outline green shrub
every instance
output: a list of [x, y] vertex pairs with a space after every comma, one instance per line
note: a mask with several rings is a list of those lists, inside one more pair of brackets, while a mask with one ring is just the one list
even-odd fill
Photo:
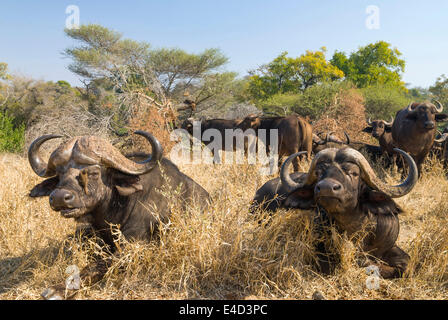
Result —
[[280, 93], [272, 96], [266, 100], [258, 102], [258, 107], [263, 110], [264, 114], [270, 114], [283, 116], [291, 113], [292, 109], [296, 108], [301, 105], [302, 98], [302, 94], [298, 93]]
[[410, 99], [408, 94], [401, 89], [396, 87], [381, 86], [379, 85], [377, 86], [373, 86], [361, 89], [363, 95], [365, 100], [365, 105], [367, 116], [373, 119], [383, 119], [387, 121], [392, 117], [395, 117], [396, 112], [401, 109], [405, 107], [410, 103]]
[[326, 82], [317, 84], [308, 88], [302, 93], [292, 93], [276, 94], [264, 101], [258, 103], [258, 107], [262, 109], [266, 113], [273, 113], [279, 115], [284, 115], [294, 113], [296, 113], [304, 117], [308, 117], [312, 120], [319, 119], [322, 114], [326, 113], [326, 111], [337, 103], [337, 95], [342, 92], [353, 88], [353, 86], [350, 82], [342, 81], [334, 81], [332, 82]]
[[10, 152], [15, 153], [23, 151], [25, 136], [25, 125], [23, 124], [15, 128], [13, 122], [14, 118], [7, 115], [7, 114], [0, 112], [0, 152]]
[[309, 116], [313, 120], [317, 120], [332, 107], [338, 104], [338, 96], [343, 92], [353, 88], [353, 86], [350, 82], [342, 81], [335, 81], [331, 82], [326, 82], [318, 84], [308, 88], [303, 92], [300, 105], [294, 107], [293, 111], [303, 116]]

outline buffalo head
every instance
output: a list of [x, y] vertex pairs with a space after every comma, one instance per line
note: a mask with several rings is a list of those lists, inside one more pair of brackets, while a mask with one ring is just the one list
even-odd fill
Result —
[[360, 152], [350, 148], [337, 149], [329, 148], [318, 153], [313, 160], [307, 173], [299, 183], [290, 178], [288, 171], [291, 160], [301, 152], [289, 156], [282, 166], [280, 176], [283, 185], [288, 188], [290, 192], [285, 204], [286, 206], [304, 208], [317, 204], [335, 217], [340, 214], [345, 214], [356, 212], [363, 200], [371, 202], [380, 201], [403, 196], [411, 191], [417, 181], [418, 175], [415, 163], [407, 153], [399, 149], [394, 150], [401, 153], [410, 167], [407, 179], [399, 185], [393, 186], [387, 185], [378, 178], [368, 162]]
[[194, 119], [192, 118], [188, 118], [182, 123], [181, 128], [182, 129], [186, 130], [190, 135], [193, 135], [193, 123]]
[[58, 211], [66, 218], [80, 218], [98, 208], [115, 192], [122, 196], [128, 196], [143, 189], [139, 176], [151, 171], [162, 158], [163, 150], [158, 140], [148, 133], [143, 131], [134, 132], [146, 138], [152, 146], [152, 156], [140, 162], [134, 162], [123, 155], [107, 141], [94, 136], [75, 137], [60, 145], [57, 149], [53, 151], [47, 163], [39, 156], [39, 148], [45, 141], [61, 137], [57, 135], [44, 135], [33, 141], [28, 150], [28, 159], [33, 170], [37, 175], [48, 179], [35, 186], [30, 193], [31, 197], [49, 196], [50, 205], [53, 210]]
[[393, 119], [390, 120], [392, 121], [387, 122], [383, 120], [377, 120], [371, 121], [369, 118], [368, 122], [368, 126], [362, 130], [363, 132], [370, 133], [373, 137], [378, 139], [379, 138], [386, 132], [390, 133], [392, 129]]
[[260, 128], [262, 118], [259, 116], [255, 114], [251, 114], [247, 116], [239, 123], [238, 127], [244, 130], [250, 129], [251, 128], [255, 130], [259, 129], [259, 126]]
[[442, 104], [438, 101], [435, 101], [435, 104], [427, 102], [421, 103], [410, 103], [407, 108], [407, 113], [406, 118], [415, 121], [418, 127], [423, 130], [433, 130], [436, 126], [436, 122], [441, 121], [448, 121], [448, 114], [442, 114], [443, 108]]

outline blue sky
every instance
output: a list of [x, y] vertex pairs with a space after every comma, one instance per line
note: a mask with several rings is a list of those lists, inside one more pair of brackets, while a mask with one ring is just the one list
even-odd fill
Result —
[[[70, 61], [61, 54], [64, 49], [75, 44], [63, 32], [67, 16], [65, 12], [67, 5], [76, 5], [80, 8], [80, 24], [97, 23], [122, 33], [124, 37], [147, 42], [154, 47], [177, 47], [190, 52], [200, 52], [206, 48], [217, 47], [231, 60], [225, 69], [244, 75], [250, 70], [270, 61], [283, 51], [288, 51], [290, 56], [297, 56], [308, 50], [316, 50], [323, 46], [327, 47], [327, 58], [331, 58], [335, 50], [349, 53], [364, 45], [381, 40], [387, 41], [402, 52], [407, 66], [402, 79], [414, 86], [428, 87], [442, 74], [448, 74], [448, 0], [421, 1], [409, 0], [350, 0], [346, 1], [328, 0], [228, 0], [224, 1], [202, 0], [183, 1], [179, 0], [75, 1], [31, 1], [3, 0], [0, 9], [0, 61], [8, 63], [12, 72], [47, 80], [67, 80], [73, 84], [79, 84], [79, 78], [66, 69]], [[370, 4], [379, 7], [380, 28], [371, 30], [366, 27], [366, 20], [369, 15], [365, 10]]]

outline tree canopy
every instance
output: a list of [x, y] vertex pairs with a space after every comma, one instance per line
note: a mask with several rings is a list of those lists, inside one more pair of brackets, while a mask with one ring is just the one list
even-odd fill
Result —
[[429, 88], [429, 90], [434, 97], [434, 98], [438, 100], [446, 107], [448, 106], [448, 77], [444, 74], [437, 78], [437, 79], [434, 85]]
[[378, 41], [378, 42], [361, 47], [356, 51], [351, 53], [349, 57], [343, 52], [336, 51], [331, 59], [331, 63], [338, 68], [343, 71], [346, 79], [352, 81], [358, 88], [362, 88], [374, 85], [388, 85], [405, 89], [404, 83], [401, 78], [401, 74], [405, 68], [405, 61], [400, 58], [401, 52], [395, 48], [391, 48], [391, 44], [384, 41]]
[[[207, 49], [198, 54], [189, 53], [177, 48], [168, 48], [152, 49], [149, 43], [125, 39], [119, 33], [99, 25], [91, 24], [87, 25], [81, 25], [79, 29], [65, 29], [66, 34], [71, 38], [78, 41], [79, 45], [65, 50], [65, 55], [71, 58], [73, 62], [69, 65], [69, 69], [91, 83], [112, 85], [113, 89], [123, 93], [139, 88], [148, 91], [157, 98], [163, 100], [164, 98], [180, 100], [186, 92], [200, 103], [222, 92], [217, 88], [225, 88], [237, 75], [233, 73], [219, 73], [219, 69], [229, 61], [219, 49], [213, 48]], [[212, 91], [210, 88], [213, 84], [217, 84]]]
[[295, 93], [302, 92], [311, 86], [321, 82], [330, 81], [342, 78], [344, 76], [343, 72], [326, 60], [325, 55], [326, 49], [324, 47], [317, 51], [311, 51], [307, 50], [306, 53], [294, 58], [287, 56], [288, 52], [283, 52], [271, 62], [262, 66], [256, 70], [250, 71], [249, 84], [249, 93], [256, 99], [266, 99], [278, 93]]

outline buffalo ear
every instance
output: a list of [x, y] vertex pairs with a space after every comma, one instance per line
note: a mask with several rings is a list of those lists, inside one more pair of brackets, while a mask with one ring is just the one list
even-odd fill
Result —
[[392, 130], [392, 126], [388, 125], [386, 125], [385, 128], [385, 132], [386, 132], [390, 133]]
[[439, 113], [435, 115], [435, 120], [439, 122], [444, 121], [448, 121], [448, 115], [446, 114], [441, 114]]
[[29, 196], [32, 197], [40, 197], [49, 196], [53, 190], [57, 187], [57, 185], [59, 182], [59, 177], [56, 176], [45, 180], [42, 182], [36, 185], [30, 192]]
[[287, 208], [310, 209], [313, 207], [314, 203], [314, 187], [305, 187], [296, 190], [290, 193], [285, 200], [284, 204]]
[[361, 131], [367, 133], [372, 133], [373, 129], [373, 127], [369, 126], [365, 128]]
[[140, 182], [140, 180], [139, 176], [131, 176], [119, 173], [114, 174], [114, 180], [113, 182], [114, 186], [118, 192], [121, 196], [128, 196], [143, 190], [143, 186]]
[[393, 214], [394, 215], [398, 214], [402, 212], [402, 210], [395, 202], [391, 197], [380, 191], [369, 189], [371, 190], [366, 190], [367, 192], [364, 199], [361, 202], [362, 212], [368, 212], [372, 213], [376, 215], [389, 215]]
[[368, 200], [374, 202], [380, 202], [385, 201], [390, 199], [391, 198], [382, 192], [374, 190], [371, 190], [368, 195]]

